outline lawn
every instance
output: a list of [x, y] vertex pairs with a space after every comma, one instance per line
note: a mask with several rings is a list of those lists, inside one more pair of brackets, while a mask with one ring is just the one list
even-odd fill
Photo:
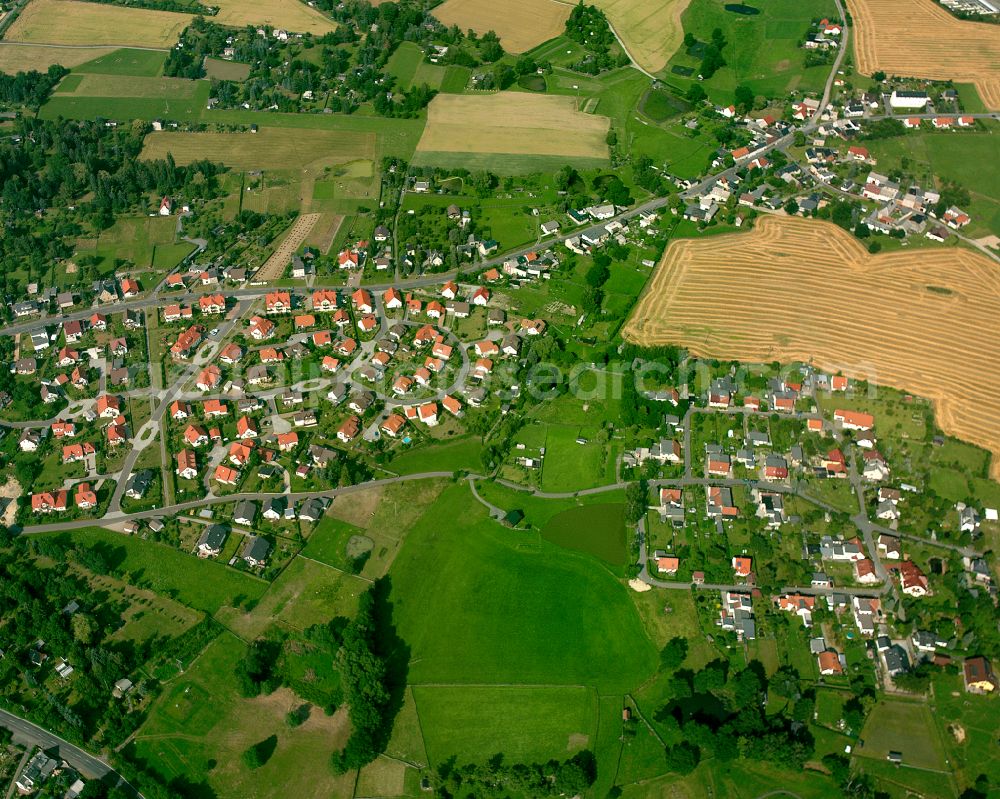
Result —
[[[287, 712], [303, 703], [292, 692], [282, 688], [269, 696], [245, 699], [238, 695], [232, 673], [245, 650], [245, 643], [227, 632], [211, 643], [184, 674], [167, 684], [132, 744], [136, 756], [149, 762], [152, 767], [168, 779], [180, 776], [202, 787], [198, 794], [226, 799], [281, 797], [289, 795], [312, 796], [350, 796], [354, 774], [337, 779], [327, 765], [331, 754], [343, 745], [348, 733], [346, 710], [329, 717], [314, 708], [306, 722], [292, 730], [284, 721]], [[265, 765], [251, 773], [239, 757], [250, 745], [276, 734], [277, 748]]]
[[410, 682], [470, 684], [494, 683], [590, 685], [602, 691], [620, 691], [641, 682], [655, 667], [656, 655], [623, 586], [588, 557], [570, 552], [540, 539], [537, 533], [507, 530], [488, 518], [486, 510], [472, 500], [467, 485], [449, 486], [410, 531], [390, 571], [392, 596], [399, 633], [412, 649]]
[[403, 451], [386, 465], [389, 470], [398, 474], [410, 474], [439, 471], [451, 472], [458, 471], [479, 471], [483, 466], [480, 458], [481, 442], [477, 436], [464, 436], [444, 443], [427, 445]]
[[483, 762], [500, 751], [508, 762], [544, 762], [552, 758], [564, 759], [579, 750], [593, 745], [597, 727], [597, 694], [593, 689], [577, 686], [533, 686], [527, 687], [489, 686], [427, 686], [413, 685], [413, 692], [430, 763], [433, 767], [456, 755], [460, 762]]
[[[546, 449], [542, 473], [542, 489], [549, 492], [574, 491], [614, 483], [613, 462], [608, 469], [606, 445], [592, 438], [598, 432], [596, 428], [583, 429], [576, 427], [549, 424], [545, 443]], [[577, 443], [577, 439], [581, 437], [588, 442], [584, 444]]]
[[259, 598], [267, 587], [267, 583], [252, 576], [229, 568], [219, 563], [199, 559], [168, 546], [121, 535], [101, 528], [93, 527], [65, 533], [53, 533], [48, 535], [66, 536], [77, 545], [83, 544], [99, 550], [115, 574], [120, 575], [130, 584], [155, 591], [193, 608], [212, 614], [216, 613], [220, 608]]
[[566, 548], [590, 554], [617, 568], [624, 566], [628, 555], [623, 505], [615, 503], [576, 507], [562, 512], [552, 518], [541, 530], [542, 538]]
[[855, 750], [857, 757], [884, 760], [889, 751], [901, 751], [904, 764], [924, 769], [942, 770], [946, 768], [946, 758], [930, 708], [924, 703], [886, 698], [882, 700], [870, 714], [862, 735], [864, 743]]

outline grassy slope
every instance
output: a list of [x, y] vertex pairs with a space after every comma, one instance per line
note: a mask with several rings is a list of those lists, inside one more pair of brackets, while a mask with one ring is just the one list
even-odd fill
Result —
[[485, 509], [469, 503], [468, 487], [449, 487], [412, 530], [390, 572], [399, 632], [412, 648], [411, 683], [495, 683], [590, 685], [604, 691], [621, 691], [641, 681], [655, 667], [655, 654], [623, 589], [608, 573], [593, 568], [593, 561], [539, 540], [538, 535], [506, 530], [488, 519]]
[[99, 548], [109, 564], [129, 575], [128, 582], [171, 597], [188, 606], [214, 615], [222, 606], [231, 606], [243, 599], [252, 599], [261, 596], [267, 587], [266, 582], [211, 561], [200, 560], [191, 555], [167, 546], [126, 536], [103, 529], [94, 527], [66, 533], [50, 534], [67, 536], [75, 543]]

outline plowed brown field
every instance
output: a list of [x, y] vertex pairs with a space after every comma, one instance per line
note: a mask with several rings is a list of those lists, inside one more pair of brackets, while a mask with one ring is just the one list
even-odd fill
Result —
[[1000, 480], [1000, 336], [996, 335], [1000, 311], [1000, 267], [980, 254], [960, 249], [897, 252], [872, 256], [849, 234], [832, 224], [793, 218], [767, 217], [752, 232], [673, 242], [623, 331], [624, 338], [645, 345], [674, 343], [702, 356], [751, 361], [801, 361], [932, 398], [940, 425], [948, 433], [988, 448], [994, 453], [992, 474]]
[[905, 76], [970, 83], [975, 84], [984, 103], [990, 110], [1000, 110], [1000, 26], [959, 20], [930, 0], [910, 0], [904, 7], [894, 0], [846, 0], [854, 22], [853, 31], [854, 49], [859, 71], [866, 74], [881, 70], [890, 75]]

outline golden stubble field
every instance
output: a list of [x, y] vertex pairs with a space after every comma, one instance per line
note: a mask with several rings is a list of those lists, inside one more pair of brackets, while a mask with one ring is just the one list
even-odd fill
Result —
[[91, 60], [105, 56], [115, 51], [115, 47], [64, 47], [26, 44], [10, 42], [0, 42], [0, 72], [15, 74], [19, 71], [28, 71], [33, 70], [44, 72], [52, 65], [58, 64], [70, 69]]
[[211, 20], [222, 25], [236, 27], [268, 25], [296, 33], [311, 33], [317, 35], [323, 35], [336, 29], [337, 24], [315, 9], [298, 0], [259, 0], [252, 2], [245, 0], [212, 0], [210, 5], [219, 6], [219, 14]]
[[881, 70], [887, 74], [975, 84], [985, 105], [992, 110], [1000, 110], [1000, 26], [960, 20], [930, 0], [909, 0], [904, 9], [894, 0], [848, 0], [848, 6], [854, 21], [853, 31], [854, 49], [859, 71], [866, 74]]
[[[193, 16], [188, 14], [127, 8], [73, 0], [31, 0], [4, 36], [9, 41], [42, 44], [102, 46], [107, 45], [160, 48], [171, 48], [178, 40], [181, 32], [190, 22]], [[87, 59], [96, 57], [92, 52]]]
[[851, 235], [829, 223], [782, 217], [765, 217], [752, 232], [674, 241], [671, 245], [622, 332], [626, 339], [644, 345], [678, 343], [700, 356], [751, 361], [801, 361], [925, 396], [934, 400], [938, 423], [948, 433], [993, 451], [993, 477], [1000, 478], [1000, 384], [1000, 266], [979, 254], [961, 249], [902, 251], [871, 256]]
[[621, 38], [632, 57], [645, 70], [656, 73], [664, 69], [669, 59], [678, 49], [683, 39], [681, 17], [690, 0], [658, 0], [654, 3], [647, 0], [593, 0], [593, 4], [605, 12], [612, 26]]
[[473, 96], [438, 94], [429, 105], [427, 123], [417, 147], [417, 152], [482, 153], [521, 155], [546, 155], [606, 159], [608, 155], [606, 138], [610, 123], [608, 118], [578, 111], [576, 100], [571, 97], [510, 92]]
[[447, 0], [433, 10], [433, 14], [443, 25], [456, 25], [463, 30], [473, 29], [480, 34], [493, 30], [498, 35], [505, 50], [512, 53], [523, 53], [562, 33], [567, 19], [572, 9], [572, 5], [554, 0]]

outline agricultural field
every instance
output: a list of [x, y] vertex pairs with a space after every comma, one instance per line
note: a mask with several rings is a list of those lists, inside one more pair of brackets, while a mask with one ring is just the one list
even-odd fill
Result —
[[[671, 57], [667, 80], [685, 90], [696, 80], [702, 57], [701, 48], [710, 41], [713, 30], [719, 28], [727, 41], [721, 52], [726, 64], [711, 77], [700, 83], [713, 101], [720, 104], [731, 103], [736, 85], [746, 84], [759, 94], [784, 98], [791, 91], [821, 91], [829, 73], [827, 66], [803, 67], [804, 52], [799, 45], [814, 18], [837, 15], [833, 0], [773, 0], [755, 7], [758, 13], [749, 15], [736, 13], [714, 0], [692, 0], [683, 14], [683, 31], [694, 35], [698, 42], [692, 50], [680, 49]], [[686, 78], [681, 72], [691, 70]]]
[[267, 25], [294, 33], [308, 33], [321, 36], [336, 29], [336, 23], [314, 8], [299, 0], [267, 0], [263, 2], [248, 3], [244, 0], [212, 0], [212, 5], [219, 7], [219, 14], [212, 19], [216, 24], [238, 28]]
[[192, 15], [83, 2], [76, 0], [31, 0], [4, 36], [9, 41], [42, 44], [134, 47], [169, 48], [178, 41], [181, 31], [191, 22]]
[[664, 69], [668, 61], [681, 44], [683, 38], [682, 15], [690, 0], [661, 0], [652, 4], [641, 0], [595, 0], [594, 4], [604, 12], [615, 31], [621, 38], [628, 52], [639, 66], [651, 73], [658, 73]]
[[193, 132], [155, 132], [147, 136], [142, 156], [147, 159], [161, 159], [169, 152], [180, 165], [201, 159], [222, 162], [236, 170], [264, 170], [315, 167], [330, 164], [345, 164], [356, 161], [371, 161], [375, 156], [375, 134], [333, 130], [298, 129], [293, 131], [271, 127], [261, 127], [257, 133]]
[[159, 50], [138, 50], [127, 47], [121, 47], [105, 55], [95, 57], [73, 68], [73, 73], [91, 75], [133, 75], [138, 78], [153, 78], [163, 73], [163, 67], [167, 59], [167, 54]]
[[[993, 322], [1000, 311], [1000, 289], [994, 265], [981, 255], [963, 249], [906, 251], [871, 256], [852, 236], [831, 224], [792, 218], [762, 218], [752, 232], [718, 236], [708, 240], [673, 241], [622, 333], [626, 339], [645, 345], [673, 343], [688, 347], [698, 355], [761, 362], [775, 360], [812, 362], [822, 368], [917, 393], [934, 400], [937, 421], [946, 432], [1000, 454], [1000, 357]], [[994, 459], [993, 475], [1000, 475], [1000, 459]], [[752, 285], [752, 302], [745, 292]]]
[[[100, 74], [68, 75], [60, 85], [58, 91], [62, 94], [69, 94], [97, 98], [161, 98], [167, 100], [190, 100], [196, 97], [201, 86], [199, 82], [177, 78]], [[71, 78], [76, 78], [70, 84], [66, 82]]]
[[40, 45], [23, 44], [5, 41], [0, 43], [0, 72], [14, 74], [20, 71], [29, 71], [33, 70], [43, 72], [53, 65], [58, 64], [68, 68], [73, 68], [92, 59], [113, 53], [116, 49], [109, 47], [84, 48], [80, 47], [60, 47]]
[[540, 156], [589, 165], [605, 164], [608, 157], [606, 138], [610, 120], [603, 116], [579, 112], [573, 98], [510, 92], [483, 96], [437, 95], [429, 106], [427, 124], [417, 147], [416, 162], [424, 164], [454, 163], [468, 166], [469, 157], [480, 156], [497, 171], [508, 172], [511, 160], [516, 169], [519, 157], [533, 158]]
[[880, 70], [887, 74], [970, 83], [975, 85], [985, 105], [991, 110], [1000, 110], [1000, 26], [960, 20], [930, 0], [915, 0], [908, 5], [905, 19], [900, 18], [898, 5], [889, 0], [848, 0], [847, 6], [854, 20], [853, 33], [855, 58], [859, 71], [868, 75]]
[[505, 50], [512, 53], [520, 53], [528, 51], [563, 32], [566, 21], [572, 9], [572, 5], [555, 0], [507, 0], [501, 3], [490, 0], [446, 0], [443, 4], [434, 9], [434, 16], [445, 26], [456, 25], [463, 30], [472, 29], [480, 35], [492, 30], [498, 35]]

